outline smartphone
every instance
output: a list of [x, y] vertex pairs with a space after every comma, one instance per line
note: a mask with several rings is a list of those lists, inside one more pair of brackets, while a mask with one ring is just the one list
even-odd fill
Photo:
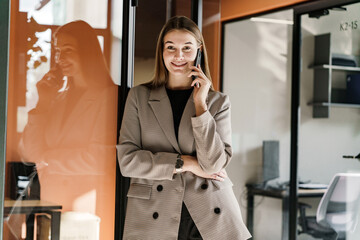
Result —
[[51, 80], [52, 83], [56, 85], [53, 86], [62, 86], [64, 82], [63, 83], [64, 76], [62, 72], [62, 70], [58, 64], [56, 64], [49, 70], [50, 75], [48, 75], [48, 80]]
[[49, 70], [54, 74], [56, 79], [61, 80], [65, 77], [64, 76], [62, 72], [62, 70], [58, 64], [55, 64], [54, 67], [53, 67]]
[[[196, 66], [196, 67], [200, 64], [201, 66], [201, 60], [202, 54], [200, 48], [197, 49], [197, 54], [195, 59], [194, 66]], [[198, 77], [197, 76], [192, 75], [192, 80], [194, 80]], [[198, 88], [200, 87], [198, 82], [197, 84], [196, 82], [196, 87]]]

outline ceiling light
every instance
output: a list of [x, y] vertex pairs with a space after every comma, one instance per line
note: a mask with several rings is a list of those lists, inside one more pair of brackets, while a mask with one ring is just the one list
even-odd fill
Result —
[[276, 19], [266, 18], [252, 17], [254, 18], [250, 18], [250, 21], [258, 22], [271, 23], [282, 24], [293, 25], [293, 21], [288, 20]]

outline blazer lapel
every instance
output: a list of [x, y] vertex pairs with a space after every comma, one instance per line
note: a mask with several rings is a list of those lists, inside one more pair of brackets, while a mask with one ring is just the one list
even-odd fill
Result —
[[152, 109], [161, 128], [171, 144], [178, 153], [181, 153], [178, 143], [176, 139], [174, 128], [173, 118], [171, 105], [164, 86], [159, 88], [151, 90], [148, 102]]
[[[81, 95], [76, 99], [70, 99], [69, 97], [64, 101], [68, 104], [63, 104], [63, 108], [65, 108], [62, 113], [62, 118], [64, 118], [61, 123], [61, 124], [57, 130], [59, 135], [58, 139], [61, 143], [61, 141], [69, 141], [64, 138], [69, 137], [69, 131], [75, 127], [73, 126], [78, 126], [76, 123], [80, 121], [85, 120], [86, 114], [84, 114], [87, 110], [89, 113], [89, 109], [93, 109], [97, 107], [93, 105], [95, 104], [96, 96], [94, 92], [87, 91]], [[75, 105], [71, 109], [69, 106], [69, 104]]]

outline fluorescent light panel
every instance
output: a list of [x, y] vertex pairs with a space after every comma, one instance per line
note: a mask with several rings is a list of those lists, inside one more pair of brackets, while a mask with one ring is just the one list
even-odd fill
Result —
[[259, 22], [273, 23], [282, 24], [293, 25], [293, 21], [287, 20], [276, 19], [266, 18], [252, 17], [254, 18], [250, 18], [250, 21]]

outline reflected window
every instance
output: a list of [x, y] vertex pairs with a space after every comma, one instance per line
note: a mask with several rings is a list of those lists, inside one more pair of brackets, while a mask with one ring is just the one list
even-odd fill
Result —
[[107, 20], [107, 8], [108, 0], [78, 0], [74, 1], [52, 0], [20, 0], [20, 5], [19, 10], [22, 12], [26, 12], [36, 20], [39, 24], [50, 25], [62, 25], [68, 22], [73, 21], [78, 19], [82, 19], [86, 21], [95, 28], [106, 28]]

